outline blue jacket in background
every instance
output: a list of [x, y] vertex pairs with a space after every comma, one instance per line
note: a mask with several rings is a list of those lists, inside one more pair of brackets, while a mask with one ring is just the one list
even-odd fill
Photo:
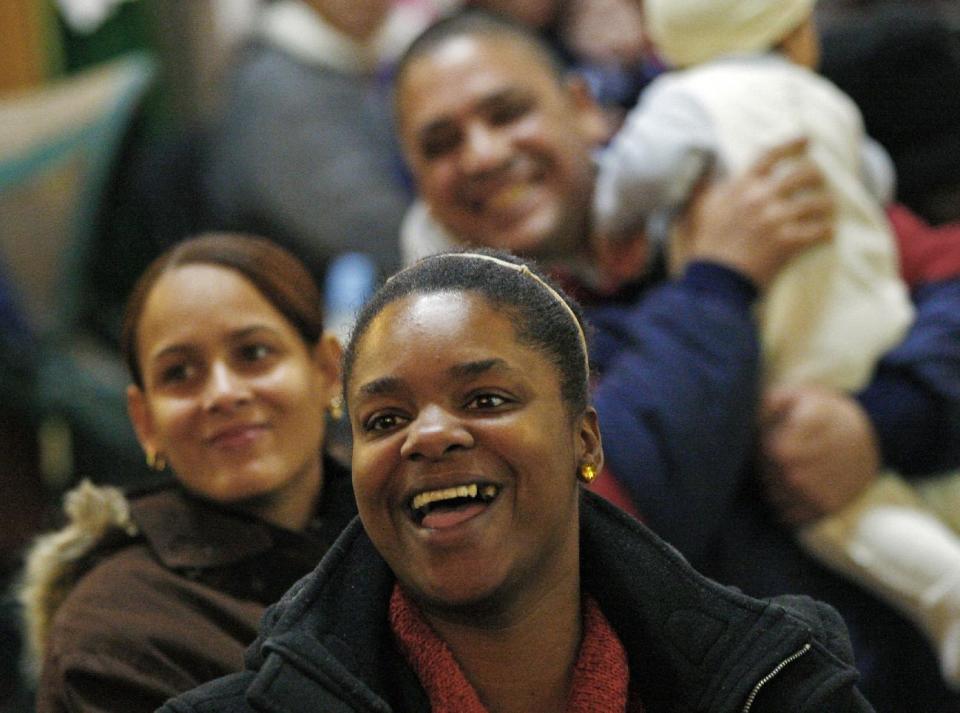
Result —
[[[639, 286], [619, 298], [581, 299], [595, 329], [593, 363], [597, 376], [593, 397], [600, 417], [607, 463], [619, 482], [627, 487], [645, 521], [708, 575], [760, 598], [787, 593], [807, 594], [831, 603], [847, 620], [862, 677], [861, 689], [881, 713], [898, 713], [907, 709], [932, 713], [960, 712], [960, 697], [944, 688], [933, 652], [915, 627], [873, 596], [822, 567], [799, 548], [789, 530], [781, 526], [763, 500], [754, 476], [760, 359], [757, 330], [751, 311], [757, 293], [748, 281], [724, 267], [704, 262], [691, 264], [680, 279]], [[960, 465], [960, 279], [926, 285], [915, 292], [916, 321], [902, 344], [883, 358], [870, 385], [857, 397], [872, 419], [886, 464], [907, 476], [928, 474]]]

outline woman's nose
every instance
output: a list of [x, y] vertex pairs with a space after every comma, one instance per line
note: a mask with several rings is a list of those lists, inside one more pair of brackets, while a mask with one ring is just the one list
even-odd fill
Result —
[[203, 407], [209, 411], [227, 411], [249, 401], [251, 397], [249, 386], [244, 378], [233, 370], [227, 363], [217, 361], [211, 365], [203, 394]]
[[401, 456], [415, 460], [420, 459], [437, 460], [454, 450], [465, 449], [473, 446], [474, 440], [470, 432], [456, 415], [439, 406], [429, 406], [421, 409], [407, 430], [407, 436], [401, 447]]

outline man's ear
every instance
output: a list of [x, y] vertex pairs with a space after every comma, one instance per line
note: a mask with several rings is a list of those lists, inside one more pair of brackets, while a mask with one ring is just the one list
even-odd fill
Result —
[[145, 452], [152, 452], [156, 453], [159, 449], [155, 441], [155, 436], [152, 419], [142, 390], [132, 383], [127, 388], [126, 393], [128, 414], [135, 431], [138, 441]]
[[565, 80], [566, 91], [576, 115], [576, 120], [581, 133], [590, 146], [595, 147], [600, 146], [608, 142], [615, 132], [613, 125], [597, 102], [583, 77], [573, 75]]

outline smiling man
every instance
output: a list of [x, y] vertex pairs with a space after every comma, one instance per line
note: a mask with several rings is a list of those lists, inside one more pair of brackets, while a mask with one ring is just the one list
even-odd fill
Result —
[[[594, 170], [589, 159], [590, 148], [604, 138], [605, 126], [583, 83], [572, 84], [567, 92], [557, 92], [558, 76], [552, 72], [533, 72], [522, 85], [503, 81], [512, 66], [544, 66], [547, 57], [528, 44], [516, 42], [512, 36], [494, 37], [479, 45], [467, 37], [452, 38], [433, 52], [430, 62], [412, 62], [406, 66], [397, 102], [402, 139], [422, 196], [439, 222], [465, 242], [512, 249], [537, 255], [560, 255], [577, 249], [586, 230]], [[478, 58], [488, 71], [475, 71]], [[577, 123], [577, 131], [569, 130], [571, 120]], [[444, 79], [438, 82], [437, 68]]]
[[[706, 573], [757, 596], [800, 591], [830, 601], [848, 620], [864, 679], [862, 688], [881, 711], [956, 711], [960, 703], [942, 684], [934, 657], [916, 629], [880, 602], [817, 565], [799, 550], [779, 511], [765, 503], [754, 463], [760, 447], [770, 464], [767, 481], [783, 511], [814, 517], [850, 502], [875, 476], [878, 461], [912, 475], [960, 464], [960, 440], [956, 432], [960, 402], [955, 375], [960, 372], [960, 282], [929, 284], [916, 293], [918, 320], [904, 342], [882, 360], [870, 385], [854, 398], [827, 391], [797, 390], [765, 418], [761, 444], [756, 439], [760, 393], [757, 335], [752, 309], [757, 296], [789, 259], [830, 233], [830, 210], [817, 176], [804, 159], [802, 146], [784, 147], [764, 158], [746, 174], [705, 194], [685, 216], [692, 238], [669, 276], [643, 236], [610, 246], [591, 235], [589, 217], [594, 177], [592, 154], [606, 138], [595, 105], [579, 83], [566, 79], [540, 42], [522, 29], [474, 12], [434, 25], [411, 46], [398, 69], [395, 102], [400, 138], [421, 198], [406, 219], [402, 244], [407, 262], [452, 245], [485, 245], [534, 256], [553, 264], [584, 304], [597, 333], [591, 358], [596, 378], [593, 399], [600, 416], [608, 466], [632, 507]], [[787, 157], [793, 169], [782, 170], [777, 159]]]

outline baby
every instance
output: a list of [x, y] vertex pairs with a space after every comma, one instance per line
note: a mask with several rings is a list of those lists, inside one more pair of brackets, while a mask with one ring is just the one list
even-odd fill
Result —
[[[767, 385], [817, 384], [855, 392], [867, 383], [878, 359], [901, 339], [913, 318], [907, 290], [899, 277], [895, 242], [881, 206], [892, 198], [893, 171], [886, 153], [865, 136], [859, 110], [845, 94], [814, 71], [819, 59], [819, 44], [813, 21], [813, 0], [644, 0], [645, 25], [661, 56], [678, 70], [663, 75], [650, 86], [601, 160], [594, 206], [597, 229], [611, 240], [680, 214], [693, 189], [708, 167], [726, 175], [740, 173], [766, 148], [791, 138], [808, 137], [810, 154], [824, 173], [838, 207], [835, 241], [812, 249], [791, 263], [768, 288], [759, 311]], [[887, 473], [857, 501], [843, 511], [803, 528], [799, 540], [823, 561], [868, 587], [912, 617], [935, 643], [946, 680], [960, 685], [960, 539], [928, 509], [911, 486]]]

